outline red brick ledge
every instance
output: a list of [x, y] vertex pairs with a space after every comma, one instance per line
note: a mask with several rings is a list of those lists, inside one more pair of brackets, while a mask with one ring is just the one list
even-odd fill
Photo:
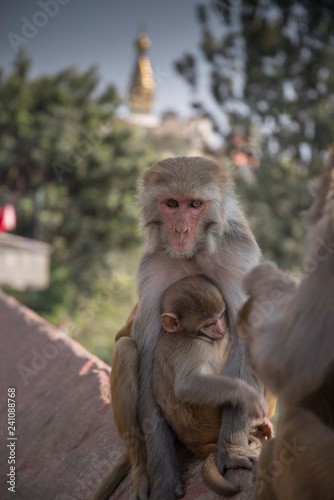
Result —
[[[113, 420], [109, 389], [110, 367], [36, 314], [13, 299], [0, 292], [0, 343], [1, 349], [0, 380], [0, 419], [1, 425], [0, 498], [20, 500], [87, 500], [122, 448]], [[178, 456], [185, 488], [187, 492], [185, 499], [214, 500], [220, 498], [203, 483], [201, 472], [202, 463], [182, 449]], [[9, 454], [7, 424], [7, 389], [16, 388], [16, 418], [15, 473], [16, 481], [15, 494], [8, 491], [9, 467], [7, 460]], [[243, 492], [236, 496], [234, 500], [250, 500], [253, 496], [251, 472], [245, 471], [233, 471], [227, 476], [243, 485]], [[127, 500], [129, 496], [129, 480], [125, 479], [112, 497], [115, 500]]]

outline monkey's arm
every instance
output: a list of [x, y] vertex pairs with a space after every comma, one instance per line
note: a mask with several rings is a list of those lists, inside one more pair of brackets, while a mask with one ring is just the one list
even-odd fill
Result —
[[[230, 346], [228, 357], [223, 370], [224, 375], [232, 377], [238, 377], [255, 387], [260, 388], [258, 380], [246, 362], [246, 347], [244, 341], [238, 338], [236, 327], [237, 312], [246, 300], [246, 295], [243, 290], [242, 283], [244, 277], [251, 268], [258, 264], [260, 255], [258, 247], [247, 225], [243, 225], [244, 231], [240, 231], [239, 226], [235, 225], [235, 237], [228, 236], [224, 239], [219, 254], [219, 260], [216, 274], [211, 277], [218, 286], [227, 305]], [[221, 474], [228, 468], [252, 468], [255, 460], [253, 452], [249, 449], [249, 434], [250, 422], [248, 412], [244, 404], [235, 406], [227, 402], [222, 408], [222, 424], [220, 429], [218, 445], [217, 464]]]
[[[219, 375], [199, 373], [191, 373], [185, 377], [181, 370], [178, 374], [175, 380], [175, 395], [182, 401], [186, 403], [202, 405], [219, 406], [226, 403], [231, 403], [234, 407], [238, 404], [244, 405], [252, 418], [264, 418], [268, 411], [268, 406], [265, 399], [262, 394], [240, 379], [223, 376]], [[205, 373], [206, 367], [202, 366], [200, 370]]]
[[269, 261], [253, 269], [245, 279], [245, 286], [250, 298], [239, 313], [238, 330], [247, 343], [251, 361], [260, 377], [271, 390], [287, 401], [296, 403], [319, 388], [323, 382], [334, 359], [332, 327], [334, 320], [334, 310], [331, 303], [334, 292], [334, 283], [331, 277], [331, 271], [327, 267], [332, 265], [329, 258], [319, 262], [316, 271], [304, 276], [297, 289], [295, 282]]
[[[237, 326], [239, 336], [245, 340], [248, 348], [248, 357], [257, 374], [262, 380], [275, 394], [280, 393], [281, 385], [286, 386], [287, 370], [286, 361], [289, 354], [290, 337], [293, 333], [293, 328], [285, 328], [287, 308], [294, 302], [296, 294], [296, 283], [285, 273], [277, 268], [276, 264], [269, 262], [265, 262], [252, 270], [246, 277], [244, 281], [245, 290], [249, 296], [248, 300], [239, 312]], [[282, 356], [285, 360], [282, 365]]]

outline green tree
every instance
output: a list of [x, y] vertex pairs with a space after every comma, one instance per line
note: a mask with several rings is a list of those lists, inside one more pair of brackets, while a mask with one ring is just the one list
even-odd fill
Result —
[[[310, 199], [306, 189], [307, 179], [318, 173], [327, 147], [333, 141], [334, 131], [333, 113], [334, 105], [334, 10], [328, 2], [263, 0], [213, 0], [210, 6], [201, 5], [196, 8], [201, 34], [200, 52], [209, 69], [208, 87], [217, 105], [213, 118], [217, 129], [224, 135], [226, 155], [234, 157], [236, 152], [241, 152], [248, 158], [251, 168], [260, 158], [260, 167], [253, 170], [254, 182], [247, 182], [243, 176], [236, 178], [245, 200], [246, 208], [253, 222], [253, 228], [266, 257], [275, 258], [283, 267], [291, 267], [300, 261], [300, 243], [303, 237], [299, 216], [300, 211], [308, 206]], [[195, 90], [198, 80], [198, 55], [184, 54], [176, 64], [176, 69]], [[201, 103], [194, 100], [194, 106], [203, 112], [207, 111]], [[228, 123], [223, 131], [220, 123]]]
[[0, 205], [9, 201], [13, 202], [17, 211], [18, 221], [17, 234], [43, 240], [52, 244], [53, 248], [51, 286], [49, 290], [34, 296], [20, 293], [20, 298], [41, 313], [60, 316], [65, 312], [71, 316], [82, 296], [89, 297], [102, 279], [107, 280], [112, 268], [112, 252], [136, 247], [140, 241], [137, 226], [137, 210], [134, 203], [136, 180], [140, 171], [155, 160], [153, 148], [136, 129], [128, 127], [117, 116], [118, 107], [122, 104], [114, 87], [110, 86], [103, 93], [98, 93], [97, 88], [99, 82], [96, 70], [80, 71], [75, 68], [68, 68], [53, 76], [45, 76], [33, 79], [29, 78], [30, 60], [21, 52], [15, 61], [13, 70], [8, 76], [1, 72], [0, 83]]

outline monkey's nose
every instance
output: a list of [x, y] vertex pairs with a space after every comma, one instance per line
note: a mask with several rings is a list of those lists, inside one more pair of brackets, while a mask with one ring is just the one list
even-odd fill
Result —
[[226, 332], [226, 328], [225, 321], [223, 320], [218, 320], [217, 325], [217, 330], [220, 334], [224, 335]]

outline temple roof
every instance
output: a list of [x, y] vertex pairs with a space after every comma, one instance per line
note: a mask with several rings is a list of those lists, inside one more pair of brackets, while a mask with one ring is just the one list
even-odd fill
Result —
[[129, 101], [130, 107], [133, 112], [149, 113], [153, 103], [154, 91], [154, 84], [153, 73], [150, 61], [147, 55], [147, 51], [151, 44], [151, 41], [146, 33], [142, 32], [138, 34], [136, 42], [137, 56], [134, 69], [129, 88]]

